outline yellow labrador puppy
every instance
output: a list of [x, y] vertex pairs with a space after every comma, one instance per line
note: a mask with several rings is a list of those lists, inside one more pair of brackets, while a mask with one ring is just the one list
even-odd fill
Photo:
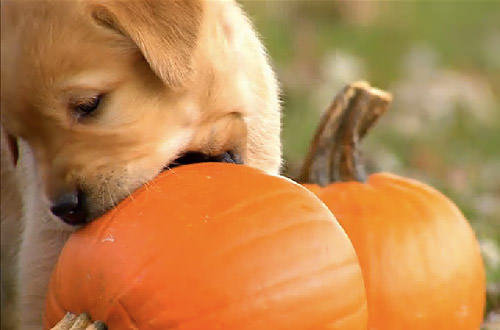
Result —
[[[2, 193], [22, 200], [2, 203], [2, 226], [20, 225], [22, 236], [10, 235], [1, 248], [9, 255], [17, 254], [18, 275], [5, 278], [18, 278], [17, 291], [18, 321], [22, 330], [40, 329], [44, 297], [49, 275], [62, 245], [72, 229], [93, 220], [163, 170], [179, 164], [201, 161], [219, 161], [243, 163], [276, 175], [280, 165], [280, 109], [277, 84], [264, 50], [251, 25], [241, 10], [233, 1], [211, 0], [35, 0], [1, 0], [1, 86], [2, 168]], [[11, 303], [14, 297], [1, 297]], [[10, 161], [4, 166], [4, 157]]]

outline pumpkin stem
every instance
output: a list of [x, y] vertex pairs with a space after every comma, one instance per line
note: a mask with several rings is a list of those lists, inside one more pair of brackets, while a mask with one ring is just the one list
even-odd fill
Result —
[[317, 129], [304, 163], [298, 181], [302, 183], [314, 183], [325, 186], [332, 182], [354, 180], [364, 182], [366, 177], [364, 166], [361, 160], [361, 155], [359, 145], [362, 138], [378, 119], [387, 109], [393, 97], [387, 92], [372, 87], [366, 82], [361, 81], [349, 84], [339, 92], [324, 114]]

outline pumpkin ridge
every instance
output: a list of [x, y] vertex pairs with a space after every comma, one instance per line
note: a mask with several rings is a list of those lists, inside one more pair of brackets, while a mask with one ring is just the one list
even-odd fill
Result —
[[[247, 302], [246, 305], [253, 305], [257, 299], [262, 296], [265, 296], [267, 291], [281, 287], [283, 292], [289, 287], [293, 287], [298, 282], [302, 281], [304, 276], [300, 276], [262, 288], [251, 295], [240, 296], [240, 299], [234, 300], [230, 303], [223, 304], [217, 308], [213, 308], [210, 313], [206, 314], [202, 312], [197, 315], [181, 321], [183, 323], [179, 326], [190, 326], [184, 322], [188, 322], [196, 321], [201, 316], [208, 316], [220, 314], [223, 311], [231, 308], [236, 305], [240, 307], [246, 304], [239, 304], [242, 302]], [[353, 260], [348, 260], [344, 263], [332, 265], [332, 264], [323, 267], [312, 273], [307, 274], [307, 276], [313, 277], [318, 274], [325, 274], [326, 277], [329, 273], [326, 271], [333, 270], [337, 271], [340, 269], [346, 269], [353, 268], [353, 270], [360, 270], [357, 266], [357, 259]], [[359, 305], [359, 309], [361, 309], [367, 304], [366, 303]], [[324, 280], [315, 278], [315, 281], [320, 282], [324, 282]]]
[[117, 302], [117, 306], [122, 309], [123, 313], [120, 315], [122, 315], [126, 316], [129, 324], [134, 327], [133, 330], [141, 330], [138, 326], [136, 321], [135, 321], [130, 313], [128, 313], [128, 311], [123, 304], [123, 303], [120, 298], [119, 298]]
[[[431, 186], [425, 184], [411, 179], [407, 180], [413, 185], [408, 186], [408, 182], [405, 186], [400, 185], [406, 181], [406, 180], [396, 175], [392, 175], [399, 181], [384, 181], [383, 184], [389, 186], [399, 189], [407, 191], [421, 200], [425, 199], [428, 204], [432, 207], [434, 211], [438, 211], [445, 206], [455, 217], [459, 217], [463, 219], [470, 229], [470, 226], [468, 221], [465, 216], [459, 208], [449, 199], [442, 193], [436, 189]], [[435, 202], [439, 202], [440, 206], [437, 210]], [[438, 214], [438, 212], [431, 212], [434, 214]], [[421, 194], [423, 190], [424, 194]]]
[[370, 179], [371, 179], [378, 184], [384, 185], [387, 184], [403, 186], [409, 189], [419, 189], [424, 190], [429, 193], [434, 194], [443, 195], [440, 191], [429, 185], [412, 178], [403, 177], [397, 174], [386, 172], [378, 172], [370, 175]]
[[[124, 304], [125, 298], [129, 293], [136, 289], [136, 286], [131, 285], [125, 290], [120, 291], [119, 289], [115, 290], [122, 293], [118, 294], [108, 306], [114, 307], [116, 306], [122, 310], [124, 313], [119, 315], [126, 315], [131, 324], [135, 327], [134, 330], [141, 330], [138, 326], [136, 321], [129, 312], [130, 309]], [[141, 274], [149, 272], [149, 268], [144, 265], [150, 265], [159, 260], [159, 256], [157, 255], [150, 258], [143, 264], [139, 267], [137, 272], [130, 275], [129, 278], [137, 278]], [[109, 320], [111, 315], [114, 313], [114, 309], [108, 309], [108, 313], [104, 319]], [[124, 283], [133, 283], [133, 281], [123, 280]]]
[[251, 239], [241, 243], [241, 244], [234, 245], [225, 250], [218, 255], [221, 256], [227, 256], [232, 253], [237, 253], [239, 249], [244, 249], [248, 246], [260, 241], [272, 240], [272, 237], [283, 233], [289, 231], [296, 231], [298, 227], [304, 227], [312, 225], [314, 221], [316, 226], [327, 224], [330, 222], [322, 221], [316, 221], [308, 219], [308, 220], [299, 221], [280, 228], [269, 233], [251, 238]]
[[[444, 205], [448, 209], [446, 210], [452, 212], [455, 217], [459, 217], [464, 220], [467, 225], [468, 223], [463, 214], [456, 206], [449, 202], [447, 198], [438, 191], [434, 189], [427, 189], [431, 187], [424, 184], [421, 184], [413, 186], [404, 186], [396, 182], [388, 181], [383, 181], [379, 187], [388, 187], [398, 195], [404, 194], [408, 203], [412, 206], [413, 212], [422, 212], [421, 208], [420, 208], [415, 205], [424, 204], [428, 206], [425, 210], [426, 218], [435, 218], [435, 214], [439, 214]], [[440, 204], [437, 208], [436, 202]], [[423, 189], [425, 193], [421, 193]]]
[[[122, 291], [123, 287], [129, 283], [134, 282], [127, 279], [123, 280], [124, 286], [117, 287], [114, 291], [116, 292], [120, 292], [120, 294], [115, 294], [112, 300], [108, 304], [108, 306], [114, 306], [119, 305], [125, 309], [121, 301], [122, 297], [126, 295], [130, 290], [135, 288], [132, 286]], [[153, 255], [147, 259], [141, 266], [137, 268], [137, 272], [131, 274], [127, 277], [133, 279], [138, 277], [138, 275], [148, 271], [147, 265], [153, 264], [155, 260], [158, 260], [159, 256], [157, 255]], [[112, 310], [108, 308], [108, 313], [105, 317], [105, 319], [109, 319]], [[131, 319], [135, 325], [137, 323]]]
[[[134, 282], [127, 279], [128, 280], [121, 280], [124, 284], [121, 286], [114, 288], [112, 298], [102, 304], [109, 307], [103, 310], [107, 310], [107, 314], [102, 316], [94, 315], [91, 310], [72, 311], [77, 313], [84, 312], [89, 313], [93, 319], [109, 320], [111, 315], [113, 314], [113, 308], [108, 308], [120, 305], [126, 311], [127, 311], [121, 302], [121, 298], [127, 294], [131, 290], [135, 288], [133, 286], [125, 290], [121, 290], [129, 283]], [[141, 266], [137, 268], [137, 272], [131, 274], [127, 277], [133, 279], [138, 277], [140, 274], [148, 271], [148, 267], [146, 266], [152, 263], [160, 257], [156, 255], [152, 255], [151, 257], [144, 262]], [[70, 310], [67, 305], [65, 308], [60, 302], [59, 296], [56, 300], [57, 306], [61, 307], [61, 310], [64, 311]], [[59, 271], [58, 275], [54, 278], [61, 279], [65, 277]], [[91, 309], [96, 307], [94, 306], [89, 308]], [[107, 294], [108, 298], [111, 294]], [[136, 324], [134, 320], [130, 320], [132, 321]], [[101, 310], [104, 308], [100, 308]]]
[[[316, 214], [312, 214], [307, 217], [302, 216], [300, 221], [297, 221], [278, 228], [274, 230], [261, 235], [256, 235], [251, 238], [247, 240], [242, 242], [240, 241], [236, 244], [227, 247], [226, 251], [230, 251], [243, 248], [256, 242], [263, 239], [270, 239], [268, 238], [274, 236], [289, 230], [294, 230], [295, 227], [302, 226], [311, 225], [314, 221], [317, 225], [321, 224], [325, 224], [330, 223], [330, 221], [326, 221], [322, 219], [318, 219], [318, 217]], [[223, 251], [216, 255], [224, 255]], [[333, 223], [334, 227], [337, 224]]]
[[225, 216], [229, 213], [234, 212], [249, 206], [253, 204], [257, 204], [264, 200], [268, 201], [272, 198], [281, 197], [282, 200], [283, 196], [292, 195], [293, 197], [297, 197], [297, 193], [293, 191], [292, 192], [288, 189], [282, 189], [260, 195], [251, 199], [247, 199], [236, 204], [235, 204], [221, 212], [212, 217], [213, 220]]
[[[329, 330], [331, 325], [332, 326], [341, 323], [347, 319], [352, 318], [357, 318], [359, 314], [363, 314], [364, 311], [366, 311], [367, 303], [365, 302], [366, 303], [356, 306], [355, 308], [344, 315], [339, 316], [334, 318], [330, 321], [318, 323], [318, 326], [320, 326], [324, 323], [328, 323], [328, 328]], [[315, 327], [311, 329], [318, 329]]]
[[[419, 194], [423, 191], [428, 194], [432, 194], [434, 196], [441, 195], [441, 193], [427, 185], [420, 183], [415, 180], [411, 181], [413, 179], [406, 180], [402, 180], [402, 178], [397, 175], [391, 174], [389, 178], [384, 172], [384, 177], [379, 177], [378, 180], [374, 180], [373, 185], [376, 187], [389, 187], [400, 192], [408, 192], [412, 194]], [[376, 176], [382, 173], [377, 173], [372, 176]], [[440, 198], [440, 202], [444, 199]]]

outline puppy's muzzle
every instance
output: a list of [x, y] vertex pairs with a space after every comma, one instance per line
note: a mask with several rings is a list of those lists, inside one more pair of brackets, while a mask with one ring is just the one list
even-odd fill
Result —
[[85, 205], [85, 197], [83, 192], [79, 190], [75, 190], [61, 194], [55, 199], [51, 207], [51, 212], [62, 220], [66, 223], [72, 225], [84, 225], [87, 221], [87, 211]]

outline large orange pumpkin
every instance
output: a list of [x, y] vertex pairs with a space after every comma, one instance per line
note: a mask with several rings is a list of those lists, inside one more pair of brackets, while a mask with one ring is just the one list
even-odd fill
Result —
[[[323, 125], [318, 132], [302, 174], [303, 181], [334, 181], [324, 187], [317, 185], [306, 185], [321, 198], [334, 214], [352, 241], [360, 261], [367, 290], [369, 317], [369, 329], [386, 330], [471, 330], [480, 328], [485, 304], [485, 274], [477, 240], [468, 222], [456, 206], [440, 192], [420, 182], [386, 173], [372, 174], [365, 180], [357, 150], [358, 142], [378, 116], [384, 112], [390, 100], [390, 96], [359, 83], [347, 87], [339, 96], [324, 117]], [[324, 124], [328, 121], [336, 127], [335, 132], [329, 131]]]
[[365, 291], [360, 268], [351, 243], [328, 209], [308, 190], [290, 180], [266, 174], [246, 166], [214, 163], [183, 166], [163, 173], [154, 181], [136, 192], [114, 210], [72, 235], [63, 250], [52, 276], [46, 302], [44, 326], [49, 329], [69, 311], [75, 313], [88, 312], [93, 319], [104, 321], [110, 329], [240, 329], [366, 329], [367, 316]]

